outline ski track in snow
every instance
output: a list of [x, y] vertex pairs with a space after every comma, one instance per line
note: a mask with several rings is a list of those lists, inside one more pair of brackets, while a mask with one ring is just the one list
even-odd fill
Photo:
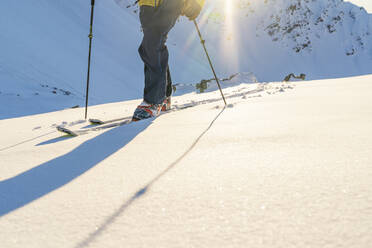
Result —
[[[264, 93], [268, 95], [273, 95], [280, 92], [284, 92], [288, 89], [293, 89], [294, 85], [289, 82], [283, 82], [281, 83], [269, 83], [247, 84], [241, 84], [233, 89], [224, 88], [224, 92], [226, 99], [242, 98], [242, 102], [243, 101], [250, 98], [261, 97], [263, 95], [258, 93]], [[221, 97], [219, 92], [215, 91], [215, 92], [201, 94], [201, 95], [193, 93], [185, 95], [181, 97], [173, 97], [174, 103], [171, 112], [182, 110], [189, 107], [194, 107], [200, 105], [221, 102]], [[71, 127], [82, 126], [88, 127], [85, 120], [78, 120], [74, 121], [62, 121], [58, 124], [54, 123], [49, 126], [48, 131], [51, 127], [53, 129], [58, 126], [65, 127]], [[49, 134], [54, 133], [54, 131], [52, 131], [44, 134], [41, 134], [37, 137], [22, 141], [16, 144], [1, 148], [0, 147], [0, 151], [6, 150], [14, 147], [34, 140], [38, 138], [43, 137]], [[40, 126], [37, 126], [32, 129], [32, 131], [40, 131], [46, 129]], [[233, 104], [228, 104], [227, 107], [232, 107], [240, 101], [238, 101]], [[219, 104], [215, 107], [219, 108]], [[105, 118], [103, 116], [103, 121]]]

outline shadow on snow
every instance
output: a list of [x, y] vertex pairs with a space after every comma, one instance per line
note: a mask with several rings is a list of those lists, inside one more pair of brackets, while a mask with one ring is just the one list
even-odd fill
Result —
[[130, 205], [149, 191], [150, 188], [166, 174], [180, 163], [194, 148], [198, 144], [201, 139], [211, 128], [216, 121], [221, 115], [225, 110], [227, 108], [223, 108], [214, 118], [210, 123], [206, 129], [198, 136], [187, 150], [179, 157], [175, 160], [162, 171], [154, 178], [136, 192], [119, 207], [115, 212], [105, 219], [105, 221], [93, 232], [85, 239], [76, 245], [75, 248], [81, 248], [89, 246], [92, 242], [104, 232], [117, 218], [121, 216]]
[[92, 139], [85, 142], [70, 152], [64, 155], [39, 165], [12, 178], [4, 180], [0, 182], [0, 217], [28, 204], [65, 185], [95, 166], [108, 157], [125, 146], [152, 123], [151, 120], [145, 120], [132, 125], [128, 125], [112, 129]]

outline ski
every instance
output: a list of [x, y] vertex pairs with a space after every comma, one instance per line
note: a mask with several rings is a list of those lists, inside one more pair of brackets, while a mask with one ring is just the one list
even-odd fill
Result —
[[125, 120], [114, 122], [112, 122], [97, 126], [90, 128], [76, 130], [72, 130], [65, 127], [59, 126], [57, 128], [58, 131], [64, 133], [65, 135], [74, 137], [86, 134], [92, 131], [97, 131], [107, 129], [124, 125], [131, 123], [133, 121], [130, 119], [126, 118]]
[[115, 122], [120, 121], [128, 120], [132, 118], [131, 116], [126, 116], [128, 117], [124, 117], [112, 119], [107, 120], [95, 119], [89, 119], [90, 124], [95, 125], [102, 125]]
[[[122, 117], [113, 119], [105, 120], [98, 119], [94, 118], [89, 119], [90, 124], [98, 126], [99, 125], [103, 125], [119, 121], [123, 121], [132, 119], [132, 116], [128, 116], [126, 117]], [[188, 108], [195, 106], [194, 104], [186, 104], [184, 105], [178, 106], [176, 105], [172, 107], [172, 109], [166, 111], [162, 111], [161, 115], [162, 114], [172, 112]]]

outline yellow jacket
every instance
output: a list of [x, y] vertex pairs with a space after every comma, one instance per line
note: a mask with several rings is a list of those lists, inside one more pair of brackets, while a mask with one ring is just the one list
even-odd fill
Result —
[[[161, 4], [162, 0], [139, 0], [139, 4], [140, 6], [144, 5], [156, 7], [157, 6], [160, 4]], [[205, 0], [196, 0], [200, 5], [202, 7], [204, 6]]]

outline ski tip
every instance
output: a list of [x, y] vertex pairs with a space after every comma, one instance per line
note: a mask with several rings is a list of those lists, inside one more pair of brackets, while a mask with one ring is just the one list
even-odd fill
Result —
[[76, 137], [77, 135], [78, 137], [78, 134], [66, 128], [59, 126], [57, 128], [58, 132], [59, 131], [70, 136]]
[[104, 122], [98, 119], [89, 119], [89, 122], [94, 125], [100, 125], [104, 124]]

